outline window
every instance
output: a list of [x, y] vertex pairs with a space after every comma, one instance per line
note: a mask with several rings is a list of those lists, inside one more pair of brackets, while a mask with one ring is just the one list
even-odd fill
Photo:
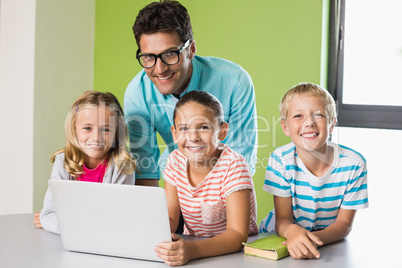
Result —
[[350, 1], [336, 0], [331, 2], [330, 31], [328, 90], [333, 94], [338, 106], [338, 126], [395, 129], [402, 129], [402, 36], [399, 31], [402, 27], [402, 17], [398, 14], [402, 8], [402, 0], [385, 0], [381, 1], [371, 0], [356, 0]]

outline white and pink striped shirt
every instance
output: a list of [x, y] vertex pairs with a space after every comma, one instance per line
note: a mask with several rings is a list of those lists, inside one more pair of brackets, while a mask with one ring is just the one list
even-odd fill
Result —
[[177, 188], [178, 197], [185, 224], [183, 233], [198, 236], [212, 237], [226, 231], [226, 198], [233, 192], [246, 189], [251, 189], [250, 200], [250, 211], [249, 234], [258, 233], [258, 228], [256, 223], [257, 215], [256, 198], [251, 174], [246, 160], [239, 154], [235, 152], [226, 145], [217, 162], [213, 168], [200, 184], [194, 187], [189, 182], [187, 176], [187, 158], [178, 150], [173, 151], [169, 156], [164, 173], [165, 180]]

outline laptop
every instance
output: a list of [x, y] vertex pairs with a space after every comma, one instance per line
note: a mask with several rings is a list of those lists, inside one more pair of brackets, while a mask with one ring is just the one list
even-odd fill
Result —
[[48, 180], [59, 224], [63, 246], [66, 250], [112, 256], [157, 261], [163, 262], [158, 258], [153, 250], [155, 246], [161, 242], [171, 242], [171, 234], [165, 192], [163, 188], [153, 187], [99, 183], [64, 180]]

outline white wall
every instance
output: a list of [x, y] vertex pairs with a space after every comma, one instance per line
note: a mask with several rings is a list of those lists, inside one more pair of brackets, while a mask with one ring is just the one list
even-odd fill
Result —
[[33, 203], [33, 145], [34, 81], [34, 56], [35, 24], [35, 14], [36, 0], [2, 0], [0, 10], [0, 137], [0, 214], [31, 212]]
[[382, 230], [389, 226], [393, 226], [399, 221], [400, 213], [398, 212], [400, 199], [399, 197], [402, 186], [402, 175], [398, 172], [401, 165], [402, 137], [402, 130], [396, 130], [369, 129], [355, 128], [346, 128], [343, 127], [334, 129], [333, 141], [349, 147], [361, 153], [367, 160], [368, 181], [369, 203], [369, 208], [357, 212], [354, 224], [354, 230], [351, 235], [358, 236], [362, 239], [368, 239], [367, 234]]
[[0, 29], [0, 214], [29, 213], [40, 209], [52, 166], [49, 160], [52, 153], [64, 146], [64, 119], [67, 111], [73, 102], [82, 92], [93, 88], [95, 0], [1, 0]]

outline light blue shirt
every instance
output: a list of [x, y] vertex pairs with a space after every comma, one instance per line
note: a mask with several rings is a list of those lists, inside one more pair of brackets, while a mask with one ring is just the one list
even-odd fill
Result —
[[[258, 138], [254, 87], [250, 76], [243, 68], [232, 62], [220, 58], [195, 56], [191, 61], [193, 70], [190, 82], [187, 89], [182, 95], [193, 90], [202, 90], [207, 91], [218, 98], [223, 105], [225, 121], [229, 123], [229, 133], [224, 143], [228, 144], [231, 148], [244, 156], [250, 166], [250, 170], [254, 175]], [[145, 178], [160, 179], [159, 163], [160, 151], [157, 140], [157, 132], [162, 137], [170, 153], [178, 147], [173, 141], [171, 130], [174, 109], [177, 99], [171, 95], [162, 95], [142, 69], [130, 82], [126, 90], [124, 100], [125, 117], [128, 126], [130, 141], [130, 150], [138, 165], [137, 179]]]

